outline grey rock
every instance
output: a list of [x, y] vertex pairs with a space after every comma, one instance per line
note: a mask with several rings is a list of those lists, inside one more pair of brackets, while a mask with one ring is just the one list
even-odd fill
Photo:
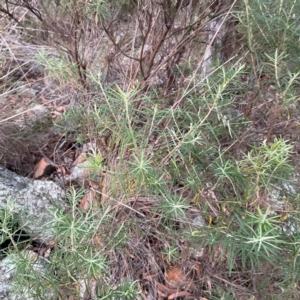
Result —
[[46, 223], [52, 220], [52, 216], [49, 210], [53, 210], [58, 206], [62, 206], [62, 197], [64, 193], [62, 189], [53, 182], [47, 181], [34, 181], [30, 179], [22, 177], [0, 166], [0, 207], [4, 208], [8, 208], [12, 206], [13, 213], [17, 215], [20, 226], [22, 226], [26, 232], [41, 241], [46, 242], [51, 240], [53, 236], [50, 230], [44, 228]]
[[82, 163], [81, 163], [76, 166], [75, 166], [70, 175], [70, 176], [66, 178], [69, 179], [71, 181], [76, 180], [74, 181], [82, 182], [86, 179], [89, 178], [89, 172], [88, 168], [90, 164], [86, 161]]
[[49, 111], [47, 107], [43, 105], [33, 103], [27, 108], [31, 110], [26, 113], [25, 117], [28, 121], [29, 119], [31, 123], [33, 123], [37, 121], [41, 121], [48, 116], [48, 111]]
[[[18, 254], [12, 254], [0, 261], [0, 300], [19, 300], [23, 299], [30, 300], [37, 300], [42, 298], [33, 297], [31, 293], [35, 291], [21, 285], [18, 289], [14, 288], [13, 282], [16, 271], [16, 262], [18, 259]], [[37, 272], [37, 276], [43, 276], [43, 274], [47, 268], [47, 263], [40, 258], [35, 252], [25, 250], [21, 253], [22, 255], [22, 260], [26, 259], [27, 263], [29, 260], [33, 269]], [[53, 292], [49, 288], [43, 298], [44, 299], [53, 299]]]
[[0, 300], [8, 300], [12, 299], [11, 295], [10, 297], [11, 283], [13, 279], [13, 269], [11, 265], [11, 260], [7, 257], [1, 261], [0, 262]]
[[34, 98], [36, 94], [34, 90], [25, 86], [21, 86], [18, 90], [19, 95], [23, 98], [30, 98], [30, 99]]
[[206, 226], [206, 222], [204, 218], [204, 217], [199, 214], [198, 216], [193, 219], [192, 224], [194, 227], [199, 228], [204, 227]]

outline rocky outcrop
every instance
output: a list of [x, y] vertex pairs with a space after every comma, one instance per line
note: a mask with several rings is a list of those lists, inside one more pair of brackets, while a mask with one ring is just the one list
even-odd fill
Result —
[[13, 270], [10, 265], [11, 261], [9, 258], [6, 258], [1, 261], [0, 262], [0, 300], [2, 300], [13, 299], [10, 297], [11, 283], [13, 279]]
[[[53, 237], [50, 229], [44, 225], [52, 219], [51, 210], [58, 206], [62, 205], [63, 190], [53, 182], [47, 181], [34, 181], [30, 179], [22, 177], [0, 166], [0, 208], [7, 209], [15, 214], [21, 228], [33, 238], [42, 242], [49, 242]], [[12, 300], [21, 299], [32, 299], [25, 295], [21, 295], [19, 291], [14, 291], [12, 283], [16, 267], [16, 263], [9, 256], [0, 261], [0, 299], [8, 299]], [[37, 258], [35, 253], [27, 251], [22, 254], [26, 254], [33, 256], [33, 261], [32, 266], [40, 270], [39, 264], [42, 264]], [[51, 297], [45, 297], [45, 299], [51, 299]]]
[[50, 211], [55, 209], [55, 207], [62, 205], [63, 190], [53, 182], [47, 181], [34, 181], [30, 179], [22, 177], [0, 166], [0, 208], [7, 208], [11, 207], [13, 212], [17, 216], [20, 226], [32, 237], [44, 242], [50, 241], [52, 237], [50, 229], [45, 229], [45, 224], [52, 219]]
[[41, 297], [33, 296], [29, 296], [27, 292], [23, 285], [16, 286], [13, 282], [14, 276], [16, 272], [17, 266], [17, 261], [20, 260], [20, 257], [30, 263], [31, 268], [37, 272], [41, 277], [47, 268], [47, 263], [43, 260], [34, 252], [25, 250], [21, 254], [19, 258], [16, 255], [12, 254], [3, 259], [0, 263], [0, 300], [22, 300], [24, 299], [29, 300], [50, 299], [54, 299], [52, 293], [51, 288], [47, 289], [45, 293]]

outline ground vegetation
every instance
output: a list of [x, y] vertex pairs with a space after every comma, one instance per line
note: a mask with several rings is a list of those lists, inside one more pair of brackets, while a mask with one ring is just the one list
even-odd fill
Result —
[[[42, 270], [35, 266], [35, 257], [24, 254], [24, 243], [20, 248], [12, 236], [11, 216], [6, 212], [0, 213], [0, 232], [3, 238], [13, 240], [13, 244], [7, 251], [17, 264], [16, 290], [43, 300], [46, 294], [53, 299], [300, 299], [299, 248], [299, 128], [300, 32], [299, 1], [228, 0], [224, 1], [148, 0], [35, 1], [0, 0], [1, 23], [0, 124], [0, 160], [2, 164], [20, 174], [36, 179], [56, 180], [67, 192], [65, 208], [53, 211], [53, 221], [44, 225], [53, 231], [55, 239], [52, 243], [33, 248], [44, 261]], [[82, 180], [71, 179], [70, 172], [80, 159], [88, 175]], [[52, 168], [37, 174], [36, 164], [41, 158]], [[36, 119], [34, 102], [47, 109], [47, 114]]]

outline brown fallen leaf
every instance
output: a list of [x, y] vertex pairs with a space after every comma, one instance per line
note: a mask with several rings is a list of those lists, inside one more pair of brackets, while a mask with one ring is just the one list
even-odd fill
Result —
[[45, 175], [51, 175], [55, 170], [56, 172], [56, 168], [55, 166], [51, 160], [45, 157], [43, 157], [35, 166], [33, 172], [31, 172], [28, 176], [28, 177], [33, 179], [37, 179]]
[[99, 189], [100, 188], [100, 184], [97, 183], [91, 180], [90, 179], [88, 183], [90, 188], [95, 189]]
[[64, 106], [60, 106], [56, 107], [56, 111], [60, 112], [64, 112], [66, 110], [67, 106], [68, 105], [62, 105]]
[[102, 239], [101, 236], [97, 236], [99, 235], [93, 237], [93, 243], [98, 246], [104, 247], [104, 244]]
[[89, 190], [85, 195], [80, 201], [79, 206], [79, 208], [86, 210], [89, 209], [96, 195], [96, 192], [93, 190]]
[[166, 272], [165, 276], [166, 282], [166, 286], [170, 288], [178, 288], [183, 289], [192, 288], [194, 285], [193, 281], [185, 275], [185, 273], [181, 270], [180, 266], [171, 266]]
[[80, 154], [79, 154], [72, 164], [71, 166], [71, 170], [76, 166], [79, 164], [84, 163], [82, 162], [86, 161], [86, 153], [82, 153]]

